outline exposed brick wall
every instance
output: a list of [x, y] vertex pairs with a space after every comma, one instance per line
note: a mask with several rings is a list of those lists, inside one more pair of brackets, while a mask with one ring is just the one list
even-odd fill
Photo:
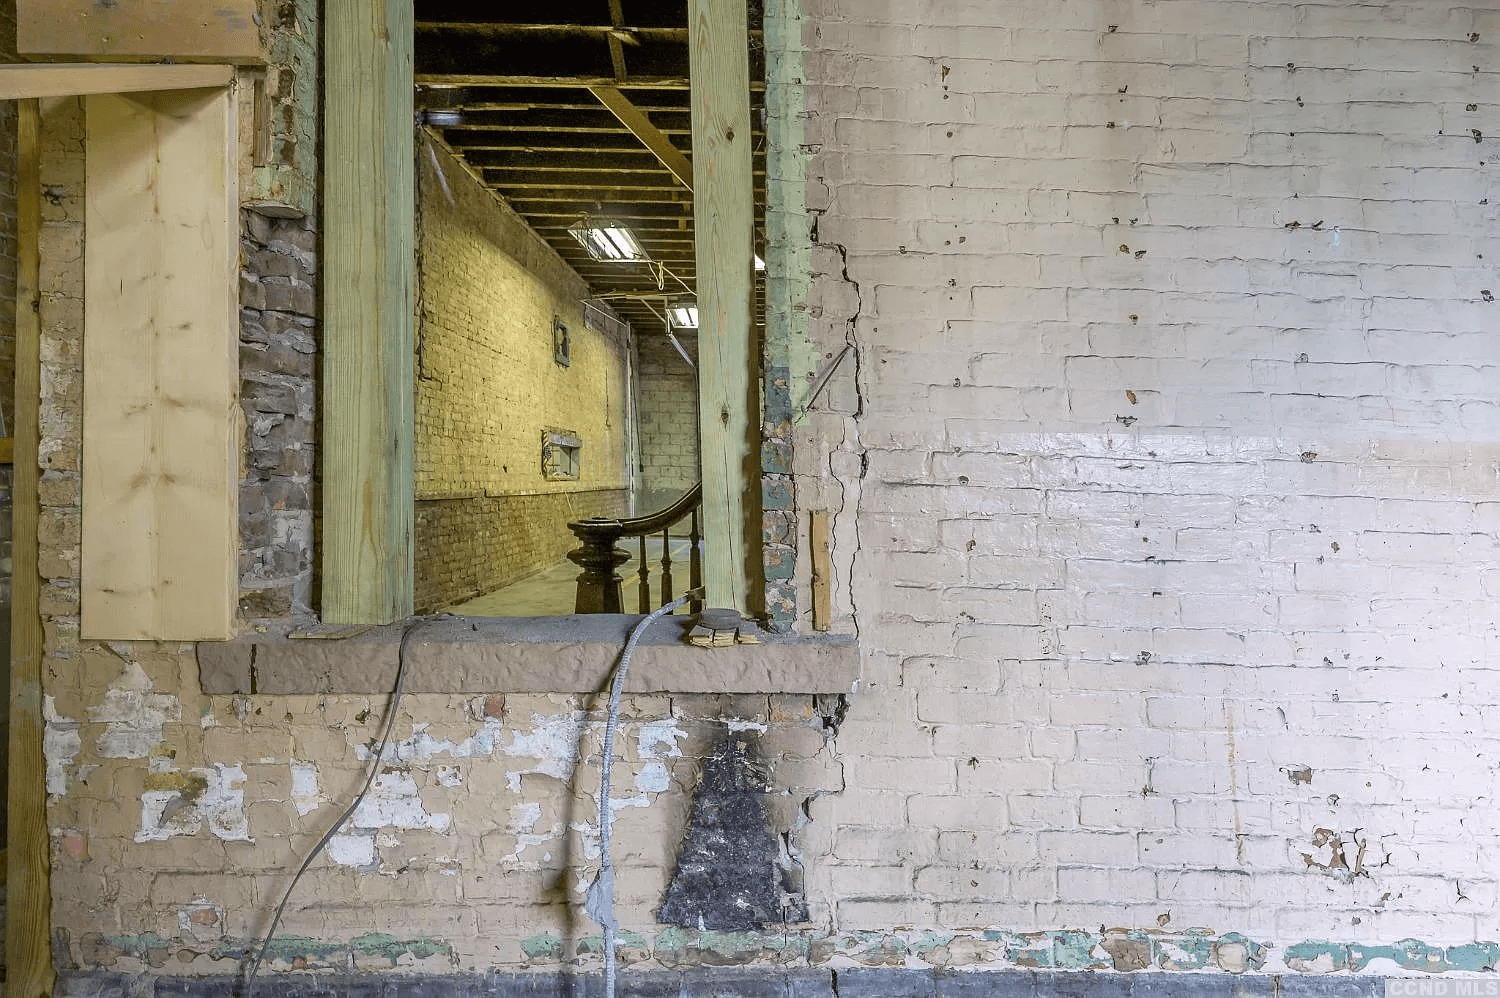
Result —
[[[559, 562], [578, 544], [572, 532], [555, 530], [556, 524], [596, 516], [626, 516], [624, 491], [608, 490], [505, 496], [488, 496], [416, 501], [415, 543], [419, 556], [414, 595], [420, 613], [438, 610], [515, 582], [541, 567]], [[558, 607], [558, 613], [568, 612], [570, 607]]]
[[819, 815], [838, 827], [818, 879], [840, 929], [914, 926], [1049, 930], [1078, 925], [1230, 928], [1278, 945], [1334, 942], [1270, 955], [1296, 968], [1363, 966], [1347, 945], [1415, 938], [1437, 946], [1495, 939], [1496, 830], [1471, 811], [1486, 806], [1500, 746], [1484, 717], [1496, 709], [1494, 584], [1500, 573], [1494, 469], [1500, 456], [1493, 185], [1498, 5], [1041, 2], [882, 5], [816, 0], [808, 27], [809, 203], [816, 211], [814, 330], [826, 352], [857, 343], [857, 396], [825, 398], [798, 461], [835, 513], [840, 610], [858, 619], [866, 680], [839, 735], [848, 786]]
[[314, 432], [316, 419], [317, 330], [316, 325], [316, 230], [312, 217], [269, 217], [249, 209], [242, 211], [240, 347], [241, 399], [246, 425], [246, 456], [239, 494], [241, 547], [239, 612], [248, 619], [311, 612], [313, 579]]
[[[643, 514], [667, 506], [699, 480], [697, 370], [684, 360], [664, 334], [657, 332], [638, 335], [640, 418], [640, 456], [641, 478], [639, 512]], [[697, 338], [679, 331], [676, 336], [690, 357], [697, 357]]]
[[[414, 484], [418, 501], [618, 491], [616, 502], [623, 505], [627, 480], [624, 426], [627, 335], [614, 336], [585, 326], [581, 305], [588, 286], [534, 233], [442, 148], [424, 141], [419, 152], [419, 306]], [[564, 518], [531, 525], [501, 516], [505, 503], [471, 503], [465, 517], [493, 510], [498, 519], [479, 528], [483, 543], [442, 528], [418, 534], [417, 589], [431, 593], [467, 592], [471, 579], [514, 579], [549, 564], [549, 560], [488, 564], [486, 552], [531, 553], [538, 558], [574, 546]], [[542, 437], [545, 430], [570, 430], [582, 440], [581, 472], [578, 481], [548, 481], [542, 471]], [[553, 317], [566, 324], [571, 338], [570, 365], [554, 362]], [[435, 575], [453, 572], [462, 582], [438, 583]], [[549, 508], [562, 509], [569, 500], [558, 498]], [[419, 609], [441, 606], [417, 598]], [[451, 540], [459, 546], [427, 547]]]

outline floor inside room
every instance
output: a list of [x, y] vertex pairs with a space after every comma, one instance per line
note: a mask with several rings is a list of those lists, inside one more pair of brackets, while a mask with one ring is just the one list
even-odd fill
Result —
[[[570, 561], [562, 560], [519, 581], [449, 608], [448, 612], [464, 616], [508, 617], [555, 616], [573, 613], [580, 568]], [[627, 613], [641, 612], [639, 593], [641, 557], [637, 538], [626, 538], [619, 545], [632, 556], [617, 572], [621, 579], [622, 610]], [[673, 597], [680, 596], [690, 584], [689, 538], [674, 536], [670, 538], [670, 564]], [[646, 540], [647, 579], [653, 608], [661, 604], [663, 538], [657, 534]], [[688, 612], [685, 607], [677, 612]]]

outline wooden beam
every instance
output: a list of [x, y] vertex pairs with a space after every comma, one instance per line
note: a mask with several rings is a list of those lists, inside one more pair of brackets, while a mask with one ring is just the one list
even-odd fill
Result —
[[634, 106], [617, 88], [602, 87], [590, 87], [591, 92], [635, 135], [688, 190], [693, 190], [693, 176], [691, 163], [649, 119], [646, 115]]
[[324, 304], [323, 567], [322, 618], [328, 624], [384, 623], [410, 615], [413, 608], [413, 335], [414, 153], [412, 119], [413, 18], [411, 0], [327, 0], [325, 7]]
[[229, 86], [234, 77], [234, 67], [225, 65], [91, 64], [0, 65], [0, 99], [20, 99], [62, 96], [188, 89]]
[[812, 626], [815, 631], [828, 631], [831, 624], [831, 584], [832, 574], [830, 540], [830, 520], [827, 511], [815, 510], [810, 513], [810, 525], [812, 612]]
[[233, 634], [238, 578], [238, 267], [239, 251], [236, 101], [228, 87], [86, 97], [86, 202], [83, 423], [82, 483], [81, 635], [86, 638], [132, 640], [224, 640]]
[[[615, 86], [618, 82], [611, 77], [599, 76], [543, 76], [467, 73], [425, 72], [415, 75], [414, 82], [419, 85], [428, 85], [476, 87], [506, 87], [569, 88], [600, 86]], [[688, 77], [677, 76], [639, 77], [629, 79], [630, 88], [665, 90], [689, 90]]]
[[38, 564], [40, 339], [39, 319], [40, 147], [40, 115], [37, 100], [25, 100], [18, 107], [16, 212], [18, 229], [16, 306], [15, 435], [23, 459], [13, 471], [13, 563], [8, 767], [7, 914], [5, 949], [8, 994], [30, 998], [52, 994], [49, 860], [50, 842], [47, 822], [42, 706], [42, 630], [39, 607], [40, 581]]
[[270, 13], [254, 0], [173, 0], [167, 5], [158, 0], [20, 0], [15, 6], [16, 52], [23, 55], [197, 59], [216, 59], [227, 62], [252, 63], [264, 60], [262, 17]]
[[760, 608], [753, 580], [759, 578], [760, 535], [759, 480], [758, 398], [752, 337], [754, 191], [745, 3], [741, 0], [689, 0], [689, 34], [692, 92], [694, 222], [697, 235], [697, 299], [700, 322], [700, 446], [706, 545], [704, 578], [708, 606], [732, 608], [753, 616]]

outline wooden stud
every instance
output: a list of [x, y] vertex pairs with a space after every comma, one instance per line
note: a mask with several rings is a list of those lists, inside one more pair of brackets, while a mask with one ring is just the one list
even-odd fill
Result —
[[135, 92], [220, 87], [228, 86], [234, 78], [234, 68], [228, 65], [88, 64], [15, 64], [0, 66], [0, 99], [19, 99], [90, 94]]
[[706, 545], [705, 580], [707, 605], [751, 614], [752, 568], [760, 549], [758, 420], [750, 417], [759, 407], [752, 334], [754, 193], [745, 5], [743, 0], [689, 0], [689, 39], [692, 80], [693, 183], [700, 360], [700, 446]]
[[325, 34], [324, 247], [323, 559], [322, 617], [327, 624], [385, 623], [409, 615], [413, 608], [413, 447], [414, 127], [412, 115], [413, 15], [410, 0], [327, 0], [323, 21]]
[[812, 571], [811, 575], [813, 624], [814, 631], [828, 631], [831, 625], [831, 579], [832, 575], [829, 514], [825, 511], [815, 510], [810, 513], [810, 545], [812, 557]]
[[16, 349], [15, 368], [15, 438], [23, 458], [13, 471], [13, 558], [8, 797], [8, 837], [6, 853], [7, 922], [5, 936], [6, 992], [17, 998], [35, 998], [52, 993], [53, 977], [50, 943], [49, 840], [44, 773], [41, 671], [43, 638], [39, 607], [38, 526], [40, 352], [39, 307], [40, 159], [40, 113], [36, 99], [18, 104]]
[[87, 145], [83, 417], [81, 635], [97, 639], [222, 640], [233, 634], [238, 576], [238, 219], [236, 102], [227, 87], [126, 95], [103, 94], [86, 97]]
[[617, 89], [612, 87], [590, 87], [591, 91], [661, 162], [691, 192], [693, 184], [692, 164], [687, 159], [656, 126]]

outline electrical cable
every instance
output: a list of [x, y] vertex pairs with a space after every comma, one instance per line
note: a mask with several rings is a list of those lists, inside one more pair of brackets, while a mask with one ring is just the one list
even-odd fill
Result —
[[615, 998], [616, 957], [615, 952], [618, 923], [614, 916], [613, 866], [611, 859], [611, 837], [612, 809], [610, 804], [613, 745], [623, 689], [632, 654], [642, 635], [657, 620], [671, 613], [688, 602], [696, 590], [691, 590], [681, 597], [657, 609], [645, 617], [632, 628], [622, 652], [613, 680], [602, 750], [599, 808], [601, 867], [586, 897], [585, 913], [603, 927], [604, 957], [604, 998]]
[[404, 688], [407, 646], [414, 629], [409, 623], [404, 629], [398, 649], [398, 664], [396, 677], [381, 738], [363, 785], [353, 800], [315, 844], [299, 866], [276, 909], [256, 957], [249, 967], [241, 994], [243, 998], [252, 998], [255, 981], [261, 965], [291, 896], [302, 876], [332, 838], [363, 802], [369, 791], [379, 770], [391, 736]]

